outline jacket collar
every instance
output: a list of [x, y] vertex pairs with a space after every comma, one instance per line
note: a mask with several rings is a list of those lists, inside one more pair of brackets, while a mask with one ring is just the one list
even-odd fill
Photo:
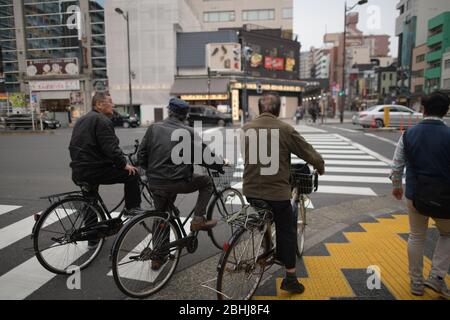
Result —
[[447, 126], [442, 118], [434, 117], [427, 117], [423, 119], [422, 123], [427, 124], [440, 125]]
[[270, 113], [266, 112], [261, 114], [256, 118], [259, 119], [265, 117], [269, 117], [275, 119], [276, 119], [278, 118], [274, 115]]

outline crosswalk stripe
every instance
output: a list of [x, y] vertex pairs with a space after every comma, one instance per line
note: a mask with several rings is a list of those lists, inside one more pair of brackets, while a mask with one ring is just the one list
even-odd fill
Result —
[[358, 150], [336, 150], [328, 149], [330, 150], [324, 149], [317, 149], [315, 150], [321, 154], [366, 154], [362, 151]]
[[320, 142], [313, 142], [309, 144], [312, 144], [314, 146], [326, 145], [330, 146], [334, 145], [335, 146], [347, 146], [351, 145], [347, 142], [334, 142], [322, 141]]
[[386, 184], [390, 184], [392, 183], [390, 179], [386, 177], [382, 177], [360, 176], [341, 176], [325, 175], [320, 177], [320, 181], [323, 182], [343, 182], [364, 183], [369, 183]]
[[366, 188], [360, 187], [362, 188], [354, 187], [332, 186], [324, 186], [320, 185], [318, 190], [317, 193], [328, 194], [355, 195], [372, 196], [377, 196], [377, 194], [370, 188]]
[[330, 167], [326, 166], [325, 171], [326, 169], [326, 173], [353, 173], [374, 174], [381, 174], [386, 175], [390, 174], [391, 170], [391, 169], [370, 168], [352, 167]]
[[1, 229], [0, 230], [0, 250], [26, 237], [30, 235], [33, 227], [35, 223], [34, 217], [29, 217]]
[[314, 146], [317, 151], [317, 149], [325, 150], [323, 149], [340, 150], [359, 150], [355, 147], [350, 145], [344, 146], [346, 145], [319, 145], [315, 146], [313, 144], [313, 148]]
[[[345, 155], [339, 154], [323, 154], [322, 156], [325, 160], [328, 159], [339, 159], [358, 160], [374, 160], [377, 159], [373, 157], [368, 155], [353, 155], [343, 154]], [[292, 159], [299, 159], [296, 155], [292, 156]]]
[[[327, 160], [325, 165], [333, 165], [354, 166], [365, 166], [384, 167], [388, 167], [386, 163], [379, 161], [357, 161], [337, 160]], [[299, 159], [293, 159], [292, 162], [294, 164], [299, 164], [304, 163], [304, 161]]]
[[0, 205], [0, 215], [10, 212], [17, 209], [21, 208], [21, 206], [2, 205]]

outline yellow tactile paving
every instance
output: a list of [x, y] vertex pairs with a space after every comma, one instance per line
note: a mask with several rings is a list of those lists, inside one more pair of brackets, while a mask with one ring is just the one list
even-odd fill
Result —
[[[355, 232], [343, 233], [350, 243], [335, 243], [325, 244], [331, 256], [319, 257], [304, 257], [304, 263], [309, 277], [300, 279], [307, 289], [303, 295], [291, 295], [279, 289], [282, 279], [276, 279], [277, 296], [254, 297], [258, 300], [324, 300], [332, 298], [351, 298], [356, 296], [343, 273], [342, 269], [366, 269], [370, 266], [378, 266], [381, 271], [381, 281], [395, 298], [401, 300], [421, 300], [440, 299], [439, 295], [428, 289], [423, 297], [413, 296], [410, 292], [408, 272], [407, 242], [399, 236], [409, 232], [408, 215], [394, 215], [392, 219], [378, 219], [378, 223], [361, 223], [360, 225], [367, 232]], [[431, 261], [424, 256], [424, 272], [427, 277], [431, 268]], [[450, 276], [446, 280], [450, 286]]]

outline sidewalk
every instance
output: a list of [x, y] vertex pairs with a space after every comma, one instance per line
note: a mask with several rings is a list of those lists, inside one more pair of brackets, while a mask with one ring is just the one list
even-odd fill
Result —
[[[306, 238], [305, 256], [298, 266], [297, 274], [306, 287], [306, 292], [299, 296], [286, 294], [278, 289], [284, 272], [279, 267], [270, 269], [257, 292], [254, 299], [267, 300], [281, 300], [372, 299], [383, 300], [390, 299], [439, 299], [438, 295], [428, 290], [426, 295], [421, 298], [414, 297], [409, 292], [409, 282], [407, 274], [406, 242], [408, 230], [406, 211], [403, 202], [399, 202], [388, 196], [375, 199], [366, 199], [349, 202], [308, 212], [308, 224]], [[216, 270], [220, 255], [217, 255], [175, 275], [167, 286], [150, 300], [216, 300], [216, 292], [202, 286], [206, 281], [208, 286], [215, 288]], [[367, 280], [372, 275], [367, 273], [367, 267], [377, 265], [381, 272], [381, 288], [377, 290], [367, 290]], [[435, 242], [428, 241], [425, 262], [425, 275], [429, 271], [431, 254]], [[436, 230], [432, 228], [432, 239], [436, 240]]]

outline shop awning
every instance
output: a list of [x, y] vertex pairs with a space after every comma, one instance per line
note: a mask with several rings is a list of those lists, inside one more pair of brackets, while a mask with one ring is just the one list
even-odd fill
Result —
[[229, 79], [217, 79], [211, 78], [209, 88], [208, 90], [208, 78], [185, 78], [183, 79], [179, 78], [174, 80], [175, 81], [171, 89], [171, 94], [174, 95], [204, 94], [208, 94], [208, 92], [211, 94], [226, 94], [228, 90]]

